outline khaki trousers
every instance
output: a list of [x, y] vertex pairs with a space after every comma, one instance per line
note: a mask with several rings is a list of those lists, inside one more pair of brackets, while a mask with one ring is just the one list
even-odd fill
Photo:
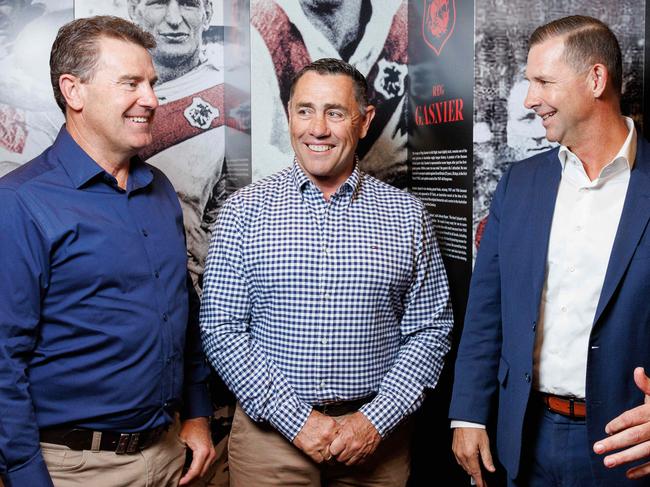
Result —
[[254, 422], [243, 412], [238, 403], [233, 422], [229, 445], [230, 487], [269, 487], [273, 486], [290, 487], [306, 486], [313, 487], [327, 486], [331, 487], [348, 486], [371, 487], [398, 487], [406, 485], [410, 471], [410, 446], [412, 429], [409, 421], [402, 424], [391, 434], [381, 442], [372, 457], [362, 464], [349, 467], [335, 462], [316, 464], [273, 428], [267, 424]]
[[181, 476], [185, 460], [186, 446], [179, 440], [180, 423], [178, 418], [168, 431], [164, 433], [156, 444], [137, 453], [119, 455], [109, 451], [101, 451], [95, 452], [88, 450], [79, 451], [70, 449], [66, 446], [47, 443], [41, 443], [41, 450], [55, 487], [177, 487]]

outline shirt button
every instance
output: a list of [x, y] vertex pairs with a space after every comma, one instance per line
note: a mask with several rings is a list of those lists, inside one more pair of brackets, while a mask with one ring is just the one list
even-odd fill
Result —
[[159, 272], [157, 271], [155, 271], [154, 274], [155, 278], [159, 278], [160, 276]]
[[326, 292], [325, 294], [324, 292], [323, 299], [328, 300], [332, 297], [331, 296], [330, 294]]
[[536, 331], [536, 322], [533, 322], [532, 326], [532, 330], [535, 331]]
[[142, 233], [144, 237], [148, 237], [148, 231], [146, 229], [142, 229]]
[[326, 338], [322, 338], [321, 342], [323, 345], [327, 345], [328, 341], [328, 339]]
[[325, 381], [321, 381], [319, 385], [320, 388], [323, 389], [325, 388]]
[[562, 312], [566, 312], [567, 311], [567, 307], [566, 306], [562, 306], [561, 309]]
[[529, 373], [525, 373], [524, 376], [525, 381], [528, 383], [532, 382], [531, 381], [531, 377]]
[[167, 313], [163, 313], [162, 317], [165, 322], [169, 321], [168, 320], [168, 316]]
[[570, 266], [569, 269], [570, 272], [575, 272], [575, 270], [576, 270], [574, 266]]
[[582, 230], [582, 226], [578, 225], [575, 228], [576, 231], [579, 232]]

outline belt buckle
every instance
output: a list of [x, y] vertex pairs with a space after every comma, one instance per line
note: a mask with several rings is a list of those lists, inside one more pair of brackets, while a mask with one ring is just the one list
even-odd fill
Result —
[[139, 444], [140, 432], [135, 432], [137, 433], [133, 433], [129, 436], [131, 437], [126, 450], [126, 453], [131, 454], [137, 452]]
[[115, 450], [115, 454], [120, 455], [127, 453], [130, 446], [130, 441], [131, 435], [129, 434], [122, 433], [119, 438], [117, 446]]

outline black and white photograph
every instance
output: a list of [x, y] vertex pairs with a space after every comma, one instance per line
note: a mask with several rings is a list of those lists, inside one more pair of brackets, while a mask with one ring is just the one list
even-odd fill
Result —
[[73, 19], [73, 0], [0, 0], [0, 177], [35, 157], [52, 144], [64, 120], [63, 114], [54, 101], [49, 75], [49, 49], [60, 26]]

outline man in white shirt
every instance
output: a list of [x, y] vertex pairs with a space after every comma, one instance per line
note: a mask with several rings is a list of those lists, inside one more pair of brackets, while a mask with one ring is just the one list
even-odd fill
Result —
[[[614, 468], [649, 457], [650, 404], [642, 405], [650, 390], [650, 382], [641, 369], [650, 359], [650, 231], [645, 232], [650, 214], [650, 145], [638, 135], [631, 120], [620, 115], [620, 100], [622, 80], [621, 51], [615, 36], [605, 24], [591, 17], [571, 16], [541, 26], [531, 35], [526, 75], [529, 85], [525, 106], [541, 117], [548, 141], [560, 143], [560, 147], [513, 165], [503, 177], [496, 192], [476, 263], [458, 357], [450, 414], [454, 431], [453, 450], [457, 460], [479, 486], [485, 486], [485, 471], [495, 471], [487, 428], [496, 412], [496, 453], [507, 471], [509, 486], [597, 486], [650, 485], [650, 480], [631, 482], [650, 473], [650, 464]], [[625, 450], [602, 458], [613, 449]]]

